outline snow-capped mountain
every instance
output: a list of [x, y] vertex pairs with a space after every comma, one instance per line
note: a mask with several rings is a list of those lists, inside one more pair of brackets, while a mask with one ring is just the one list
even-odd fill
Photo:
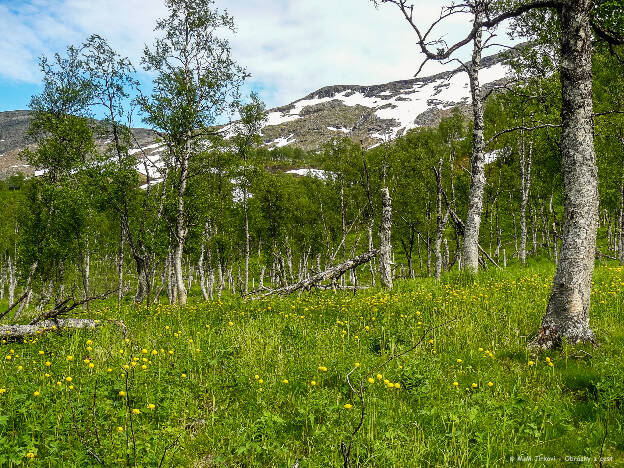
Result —
[[[333, 137], [347, 135], [356, 141], [362, 140], [366, 146], [370, 147], [386, 140], [391, 140], [416, 127], [434, 125], [453, 108], [458, 106], [467, 113], [470, 100], [470, 89], [468, 75], [461, 67], [454, 70], [427, 77], [417, 78], [370, 86], [343, 85], [324, 87], [293, 103], [269, 110], [267, 121], [262, 133], [264, 143], [271, 148], [289, 145], [311, 150], [317, 149]], [[510, 69], [502, 63], [501, 55], [495, 55], [484, 59], [480, 73], [480, 83], [487, 89], [503, 82]]]
[[[460, 107], [464, 112], [469, 113], [470, 93], [468, 74], [461, 68], [427, 77], [417, 78], [370, 86], [342, 85], [324, 87], [290, 104], [269, 110], [266, 123], [262, 131], [262, 139], [267, 147], [274, 148], [288, 145], [308, 150], [317, 150], [334, 137], [346, 135], [357, 142], [361, 141], [368, 147], [396, 138], [412, 128], [435, 125], [455, 107]], [[30, 118], [29, 111], [0, 112], [0, 179], [18, 171], [31, 176], [36, 171], [19, 158], [20, 151], [31, 143], [26, 135]], [[130, 151], [142, 154], [145, 160], [137, 166], [137, 170], [152, 180], [159, 179], [158, 169], [164, 147], [156, 142], [156, 136], [150, 129], [133, 129], [136, 148]], [[487, 89], [504, 82], [509, 69], [503, 64], [501, 55], [494, 55], [483, 59], [480, 75], [481, 84]], [[235, 123], [223, 128], [226, 133], [232, 133]]]

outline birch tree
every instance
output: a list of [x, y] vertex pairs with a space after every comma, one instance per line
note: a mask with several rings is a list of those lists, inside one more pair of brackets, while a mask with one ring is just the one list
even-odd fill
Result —
[[234, 20], [226, 13], [213, 8], [214, 0], [166, 0], [169, 16], [158, 21], [155, 30], [161, 34], [152, 48], [145, 47], [143, 61], [146, 70], [157, 72], [152, 95], [141, 100], [141, 106], [147, 116], [145, 120], [157, 130], [167, 148], [165, 159], [170, 171], [168, 182], [174, 197], [174, 219], [172, 229], [174, 247], [173, 262], [178, 303], [184, 306], [188, 300], [182, 263], [184, 249], [189, 228], [188, 213], [185, 207], [185, 196], [189, 180], [197, 166], [199, 157], [205, 149], [210, 139], [218, 136], [218, 132], [212, 127], [220, 116], [233, 109], [240, 85], [246, 76], [246, 72], [231, 59], [229, 42], [217, 36], [222, 30], [234, 32]]

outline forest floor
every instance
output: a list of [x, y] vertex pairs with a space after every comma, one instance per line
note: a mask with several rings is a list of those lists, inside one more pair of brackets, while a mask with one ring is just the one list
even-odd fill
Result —
[[[100, 466], [122, 466], [291, 467], [298, 458], [300, 467], [342, 467], [341, 443], [347, 444], [365, 409], [362, 427], [353, 439], [350, 459], [352, 466], [600, 466], [624, 466], [624, 268], [605, 263], [596, 267], [590, 320], [600, 346], [565, 346], [560, 350], [533, 356], [526, 346], [540, 325], [555, 268], [545, 260], [523, 269], [491, 270], [469, 279], [450, 272], [438, 283], [430, 279], [397, 281], [395, 291], [367, 290], [354, 294], [328, 291], [251, 301], [228, 296], [211, 303], [200, 302], [198, 291], [193, 292], [196, 303], [184, 308], [166, 305], [137, 308], [128, 303], [119, 311], [111, 303], [93, 304], [90, 316], [102, 322], [97, 330], [45, 334], [23, 343], [2, 340], [0, 359], [0, 466]], [[364, 403], [345, 380], [349, 372], [354, 388], [364, 388]], [[127, 337], [110, 320], [124, 320], [128, 330]], [[415, 349], [381, 366], [390, 356], [406, 351], [419, 342]]]

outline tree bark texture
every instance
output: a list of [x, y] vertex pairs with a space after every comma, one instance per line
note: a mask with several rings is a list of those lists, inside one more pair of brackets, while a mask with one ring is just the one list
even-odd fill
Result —
[[391, 241], [392, 219], [392, 208], [391, 199], [388, 187], [382, 188], [382, 214], [380, 230], [380, 253], [379, 257], [380, 271], [380, 280], [382, 287], [389, 289], [393, 287], [391, 254], [392, 250]]
[[[483, 200], [485, 184], [485, 152], [484, 129], [484, 114], [483, 97], [479, 79], [479, 72], [481, 63], [482, 47], [482, 31], [478, 30], [475, 36], [473, 52], [471, 65], [469, 69], [469, 77], [472, 100], [472, 107], [474, 123], [473, 136], [473, 145], [471, 161], [471, 179], [468, 211], [465, 226], [463, 264], [466, 271], [477, 273], [479, 260], [479, 235], [481, 219], [483, 208]], [[477, 13], [475, 20], [479, 21], [482, 15]]]
[[594, 145], [592, 91], [592, 33], [590, 23], [590, 10], [593, 4], [592, 0], [570, 0], [563, 3], [560, 10], [562, 31], [561, 36], [562, 135], [561, 140], [562, 164], [564, 187], [564, 227], [560, 255], [546, 312], [540, 329], [532, 345], [543, 350], [560, 345], [563, 338], [572, 344], [583, 342], [595, 342], [594, 334], [590, 328], [589, 319], [591, 284], [594, 266], [598, 220], [598, 181]]

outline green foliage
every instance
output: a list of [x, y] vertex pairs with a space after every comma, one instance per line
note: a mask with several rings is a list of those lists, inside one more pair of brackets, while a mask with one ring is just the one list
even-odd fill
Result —
[[[363, 378], [366, 402], [364, 425], [354, 440], [352, 461], [377, 466], [419, 465], [462, 466], [506, 465], [511, 457], [543, 455], [560, 459], [571, 454], [612, 457], [615, 462], [624, 456], [621, 353], [624, 338], [621, 281], [622, 269], [604, 263], [596, 271], [591, 315], [594, 327], [601, 330], [601, 346], [594, 349], [568, 347], [534, 358], [525, 346], [540, 319], [548, 297], [554, 268], [544, 262], [528, 268], [482, 273], [468, 281], [454, 274], [443, 276], [441, 283], [425, 279], [398, 282], [396, 292], [372, 290], [356, 294], [311, 293], [296, 297], [244, 301], [230, 296], [205, 304], [194, 289], [190, 307], [157, 306], [147, 314], [144, 306], [123, 305], [121, 316], [128, 327], [128, 339], [107, 319], [120, 317], [114, 308], [104, 304], [91, 311], [102, 323], [98, 330], [59, 334], [51, 332], [25, 342], [3, 342], [0, 366], [0, 464], [25, 464], [27, 452], [35, 455], [33, 462], [76, 467], [95, 464], [86, 447], [111, 466], [155, 466], [164, 455], [166, 463], [176, 466], [207, 465], [292, 466], [296, 457], [307, 466], [343, 466], [339, 448], [359, 422], [361, 403], [344, 380], [349, 370], [355, 386]], [[415, 350], [378, 369], [391, 354], [403, 352], [434, 326]]]

